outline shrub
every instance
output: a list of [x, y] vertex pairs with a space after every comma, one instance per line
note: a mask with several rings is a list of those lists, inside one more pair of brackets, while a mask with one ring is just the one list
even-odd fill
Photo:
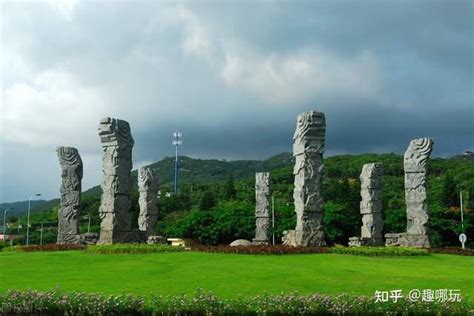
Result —
[[0, 251], [3, 251], [1, 250], [10, 246], [9, 243], [9, 242], [4, 241], [0, 241]]
[[191, 247], [192, 250], [205, 252], [224, 253], [244, 254], [263, 255], [273, 255], [296, 254], [305, 254], [322, 253], [326, 253], [330, 252], [328, 247], [295, 247], [283, 245], [252, 245], [250, 246], [195, 246]]
[[125, 253], [129, 254], [140, 253], [159, 253], [176, 252], [180, 252], [186, 250], [182, 247], [172, 246], [167, 245], [155, 244], [112, 244], [110, 245], [91, 245], [86, 248], [86, 252], [97, 254], [116, 254]]
[[474, 256], [474, 250], [472, 249], [463, 249], [459, 247], [448, 247], [444, 248], [431, 248], [427, 250], [431, 253], [454, 254], [453, 255], [473, 256]]
[[388, 256], [386, 257], [395, 256], [420, 256], [429, 255], [429, 251], [425, 249], [406, 247], [350, 247], [336, 246], [331, 248], [330, 247], [330, 252], [340, 254], [360, 255], [365, 256]]
[[344, 315], [391, 314], [410, 315], [414, 314], [437, 315], [468, 314], [470, 307], [469, 302], [465, 300], [461, 302], [411, 302], [401, 298], [396, 304], [391, 301], [383, 303], [376, 303], [372, 297], [343, 294], [335, 296], [319, 294], [303, 295], [296, 294], [262, 295], [250, 297], [238, 296], [232, 299], [220, 299], [211, 293], [200, 290], [194, 295], [160, 296], [152, 295], [150, 300], [144, 297], [127, 294], [111, 295], [77, 292], [64, 293], [59, 288], [47, 292], [10, 290], [0, 294], [0, 315], [55, 315], [59, 314], [70, 315], [303, 315], [324, 315], [331, 314]]
[[28, 252], [49, 251], [57, 251], [80, 250], [84, 250], [86, 246], [82, 245], [72, 244], [48, 244], [46, 245], [40, 245], [20, 246], [16, 246], [4, 248], [2, 251], [5, 252]]

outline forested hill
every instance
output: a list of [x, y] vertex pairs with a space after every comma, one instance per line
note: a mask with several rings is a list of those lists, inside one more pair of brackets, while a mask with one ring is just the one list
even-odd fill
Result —
[[[276, 239], [280, 239], [283, 231], [295, 228], [295, 217], [293, 205], [293, 157], [288, 153], [284, 153], [263, 161], [231, 161], [194, 159], [180, 156], [180, 177], [179, 194], [166, 194], [172, 190], [174, 160], [168, 157], [150, 166], [159, 178], [158, 206], [159, 210], [157, 234], [169, 237], [188, 237], [207, 244], [224, 244], [238, 238], [252, 239], [255, 227], [255, 180], [254, 171], [271, 171], [271, 185], [275, 203]], [[381, 162], [384, 166], [383, 187], [382, 194], [384, 218], [384, 232], [403, 232], [406, 228], [406, 212], [405, 208], [403, 156], [394, 154], [334, 155], [325, 159], [325, 165], [322, 192], [324, 200], [324, 221], [327, 238], [330, 243], [347, 243], [348, 237], [360, 235], [361, 216], [359, 211], [360, 191], [359, 174], [364, 163]], [[474, 234], [474, 161], [463, 156], [448, 159], [436, 158], [429, 160], [428, 207], [430, 214], [429, 224], [434, 245], [458, 246], [458, 235], [462, 230], [459, 207], [459, 189], [464, 191], [464, 230], [471, 244]], [[98, 232], [100, 228], [99, 208], [100, 204], [100, 187], [85, 192], [82, 197], [80, 222], [82, 232], [87, 231], [89, 215], [91, 218], [91, 231]], [[56, 237], [58, 200], [34, 213], [31, 220], [33, 228], [32, 241], [39, 238], [38, 228], [43, 224], [48, 228], [43, 241], [54, 242]], [[132, 225], [137, 225], [138, 211], [138, 192], [135, 185], [131, 195], [134, 218]], [[12, 230], [24, 235], [25, 226], [18, 228], [18, 224], [26, 221], [24, 215], [20, 222], [12, 215], [8, 221]], [[136, 180], [136, 170], [132, 175]]]
[[[215, 181], [225, 180], [231, 173], [237, 180], [251, 176], [256, 172], [263, 171], [272, 171], [292, 164], [293, 158], [290, 153], [282, 153], [265, 160], [242, 160], [230, 161], [214, 159], [196, 159], [184, 156], [179, 156], [179, 179], [181, 183], [207, 183]], [[150, 167], [158, 178], [159, 185], [171, 185], [174, 178], [174, 169], [175, 157], [164, 157], [166, 158], [147, 166]], [[17, 216], [26, 212], [28, 208], [28, 200], [8, 203], [0, 203], [0, 210], [9, 209], [8, 216]], [[34, 200], [32, 207], [32, 212], [51, 208], [60, 202], [57, 198], [52, 200]], [[99, 196], [101, 192], [100, 184], [84, 191], [83, 195]], [[132, 170], [132, 177], [136, 187], [137, 170]], [[58, 178], [58, 187], [61, 180]]]
[[[272, 172], [278, 170], [278, 173], [286, 173], [290, 176], [294, 160], [291, 153], [282, 153], [263, 160], [242, 160], [230, 161], [214, 159], [197, 159], [184, 156], [179, 156], [179, 180], [181, 184], [205, 184], [227, 180], [230, 175], [236, 180], [252, 178], [255, 172], [266, 171]], [[384, 163], [387, 174], [403, 176], [403, 165], [402, 156], [393, 154], [364, 154], [362, 155], [344, 155], [329, 157], [325, 159], [326, 176], [335, 177], [357, 178], [364, 163], [379, 161]], [[474, 165], [473, 156], [468, 157], [461, 155], [447, 159], [437, 158], [430, 160], [430, 175], [439, 175], [450, 170], [456, 177], [460, 177], [467, 181], [468, 175], [466, 167]], [[174, 157], [166, 157], [160, 161], [148, 165], [158, 178], [159, 185], [171, 187], [174, 174]], [[25, 212], [28, 207], [28, 200], [9, 203], [0, 203], [0, 209], [10, 209], [9, 216], [16, 216]], [[47, 200], [35, 200], [32, 206], [32, 212], [48, 209], [58, 204], [59, 199]], [[83, 196], [100, 196], [102, 188], [98, 185], [83, 192]], [[137, 170], [132, 171], [132, 177], [136, 187]]]
[[[204, 184], [212, 182], [226, 180], [230, 174], [236, 179], [241, 179], [253, 176], [255, 172], [266, 171], [271, 171], [292, 165], [294, 160], [290, 153], [282, 153], [265, 160], [238, 160], [232, 161], [213, 159], [197, 159], [184, 156], [179, 156], [179, 182], [183, 184], [188, 184], [192, 183], [199, 184]], [[172, 185], [174, 179], [175, 157], [166, 157], [160, 161], [147, 166], [157, 175], [159, 186], [168, 185]], [[84, 194], [89, 194], [96, 195], [101, 193], [101, 189], [99, 185], [84, 192]], [[132, 170], [132, 176], [135, 187], [137, 179], [137, 170]]]

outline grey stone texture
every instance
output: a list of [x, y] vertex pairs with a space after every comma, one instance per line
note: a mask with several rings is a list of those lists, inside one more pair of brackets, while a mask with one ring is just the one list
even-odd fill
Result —
[[429, 247], [428, 232], [428, 221], [429, 219], [427, 201], [427, 162], [432, 151], [433, 145], [433, 140], [429, 138], [419, 138], [411, 141], [407, 150], [404, 155], [405, 187], [405, 198], [407, 210], [407, 244], [411, 246], [422, 247]]
[[297, 246], [296, 239], [296, 231], [294, 230], [285, 230], [284, 232], [283, 230], [282, 243], [285, 245], [293, 246]]
[[380, 163], [368, 163], [363, 166], [360, 176], [361, 188], [360, 195], [361, 193], [360, 212], [362, 216], [361, 237], [349, 237], [349, 246], [376, 246], [383, 245], [383, 237], [382, 233], [383, 227], [382, 204], [381, 195], [381, 184], [383, 173], [383, 165]]
[[234, 247], [237, 246], [251, 246], [252, 244], [253, 243], [248, 240], [242, 239], [238, 239], [236, 240], [231, 243], [230, 242], [230, 246]]
[[411, 141], [404, 155], [405, 187], [405, 195], [407, 218], [407, 229], [406, 233], [394, 234], [386, 234], [386, 246], [404, 246], [429, 248], [430, 244], [428, 228], [428, 222], [429, 218], [427, 200], [427, 162], [433, 149], [433, 140], [430, 138], [419, 138]]
[[103, 151], [103, 178], [101, 184], [102, 192], [101, 204], [99, 209], [99, 213], [101, 218], [101, 229], [100, 233], [99, 244], [109, 244], [119, 242], [129, 242], [134, 240], [137, 234], [132, 231], [132, 223], [131, 202], [130, 195], [132, 187], [131, 171], [132, 167], [132, 150], [134, 143], [131, 133], [129, 123], [123, 120], [108, 117], [101, 120], [99, 128], [99, 135], [101, 140]]
[[139, 202], [139, 206], [140, 210], [139, 214], [138, 221], [139, 230], [145, 232], [149, 236], [154, 235], [156, 226], [158, 213], [157, 204], [157, 199], [158, 185], [157, 180], [153, 173], [151, 169], [144, 167], [138, 169], [138, 180]]
[[321, 190], [324, 164], [323, 163], [323, 155], [325, 148], [325, 134], [326, 128], [325, 117], [323, 113], [315, 111], [308, 112], [299, 114], [297, 118], [297, 125], [293, 140], [293, 155], [295, 159], [294, 172], [294, 194], [293, 192], [295, 210], [297, 218], [297, 224], [295, 230], [294, 242], [300, 246], [326, 246], [323, 228], [323, 198], [321, 194]]
[[99, 234], [95, 233], [83, 233], [85, 234], [81, 234], [80, 237], [81, 244], [87, 244], [85, 245], [91, 244], [95, 244], [97, 243], [99, 238]]
[[150, 235], [152, 236], [148, 236], [147, 240], [147, 244], [161, 244], [166, 245], [168, 244], [167, 239], [167, 238], [162, 236]]
[[61, 175], [62, 181], [60, 189], [60, 207], [58, 211], [58, 227], [57, 244], [76, 244], [80, 243], [79, 228], [79, 209], [81, 197], [83, 170], [83, 164], [81, 158], [77, 149], [72, 147], [57, 147], [56, 150], [60, 165], [62, 170]]
[[363, 245], [383, 245], [383, 224], [381, 192], [383, 171], [383, 165], [380, 163], [370, 163], [368, 164], [364, 164], [360, 177], [361, 185], [361, 193], [360, 212], [362, 216], [361, 236]]
[[270, 195], [270, 173], [264, 172], [256, 173], [255, 191], [256, 199], [256, 208], [255, 212], [256, 222], [255, 238], [253, 240], [253, 244], [268, 244], [270, 239], [270, 229], [271, 225], [270, 220], [270, 203], [269, 199]]

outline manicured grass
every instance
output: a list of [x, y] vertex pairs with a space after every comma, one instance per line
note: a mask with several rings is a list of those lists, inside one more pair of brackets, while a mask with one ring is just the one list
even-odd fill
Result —
[[463, 296], [469, 295], [471, 302], [474, 298], [474, 257], [434, 254], [429, 256], [411, 257], [368, 257], [334, 254], [287, 255], [283, 256], [245, 255], [193, 252], [146, 254], [114, 254], [102, 255], [92, 254], [81, 251], [61, 252], [7, 253], [0, 253], [0, 292], [9, 289], [31, 289], [47, 290], [59, 285], [65, 291], [77, 290], [110, 294], [125, 292], [144, 295], [151, 293], [170, 294], [195, 293], [197, 288], [211, 291], [216, 295], [223, 298], [229, 298], [238, 294], [249, 295], [298, 291], [303, 294], [318, 292], [327, 294], [346, 293], [373, 295], [376, 290], [386, 290], [403, 289], [406, 295], [410, 289], [460, 289]]

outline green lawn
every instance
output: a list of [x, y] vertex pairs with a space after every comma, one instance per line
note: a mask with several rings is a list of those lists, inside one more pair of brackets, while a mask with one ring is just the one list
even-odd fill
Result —
[[343, 292], [369, 295], [373, 295], [375, 290], [403, 289], [405, 294], [411, 289], [461, 289], [462, 296], [474, 297], [474, 257], [466, 257], [450, 255], [437, 255], [414, 257], [385, 258], [330, 254], [263, 256], [186, 252], [178, 253], [98, 255], [76, 251], [66, 252], [0, 253], [0, 292], [10, 288], [21, 289], [30, 288], [44, 290], [59, 286], [64, 290], [78, 290], [111, 293], [127, 292], [146, 295], [152, 292], [162, 294], [194, 293], [197, 288], [208, 290], [223, 298], [231, 297], [237, 294], [250, 295], [298, 291], [300, 293], [310, 293], [314, 292], [334, 294]]

